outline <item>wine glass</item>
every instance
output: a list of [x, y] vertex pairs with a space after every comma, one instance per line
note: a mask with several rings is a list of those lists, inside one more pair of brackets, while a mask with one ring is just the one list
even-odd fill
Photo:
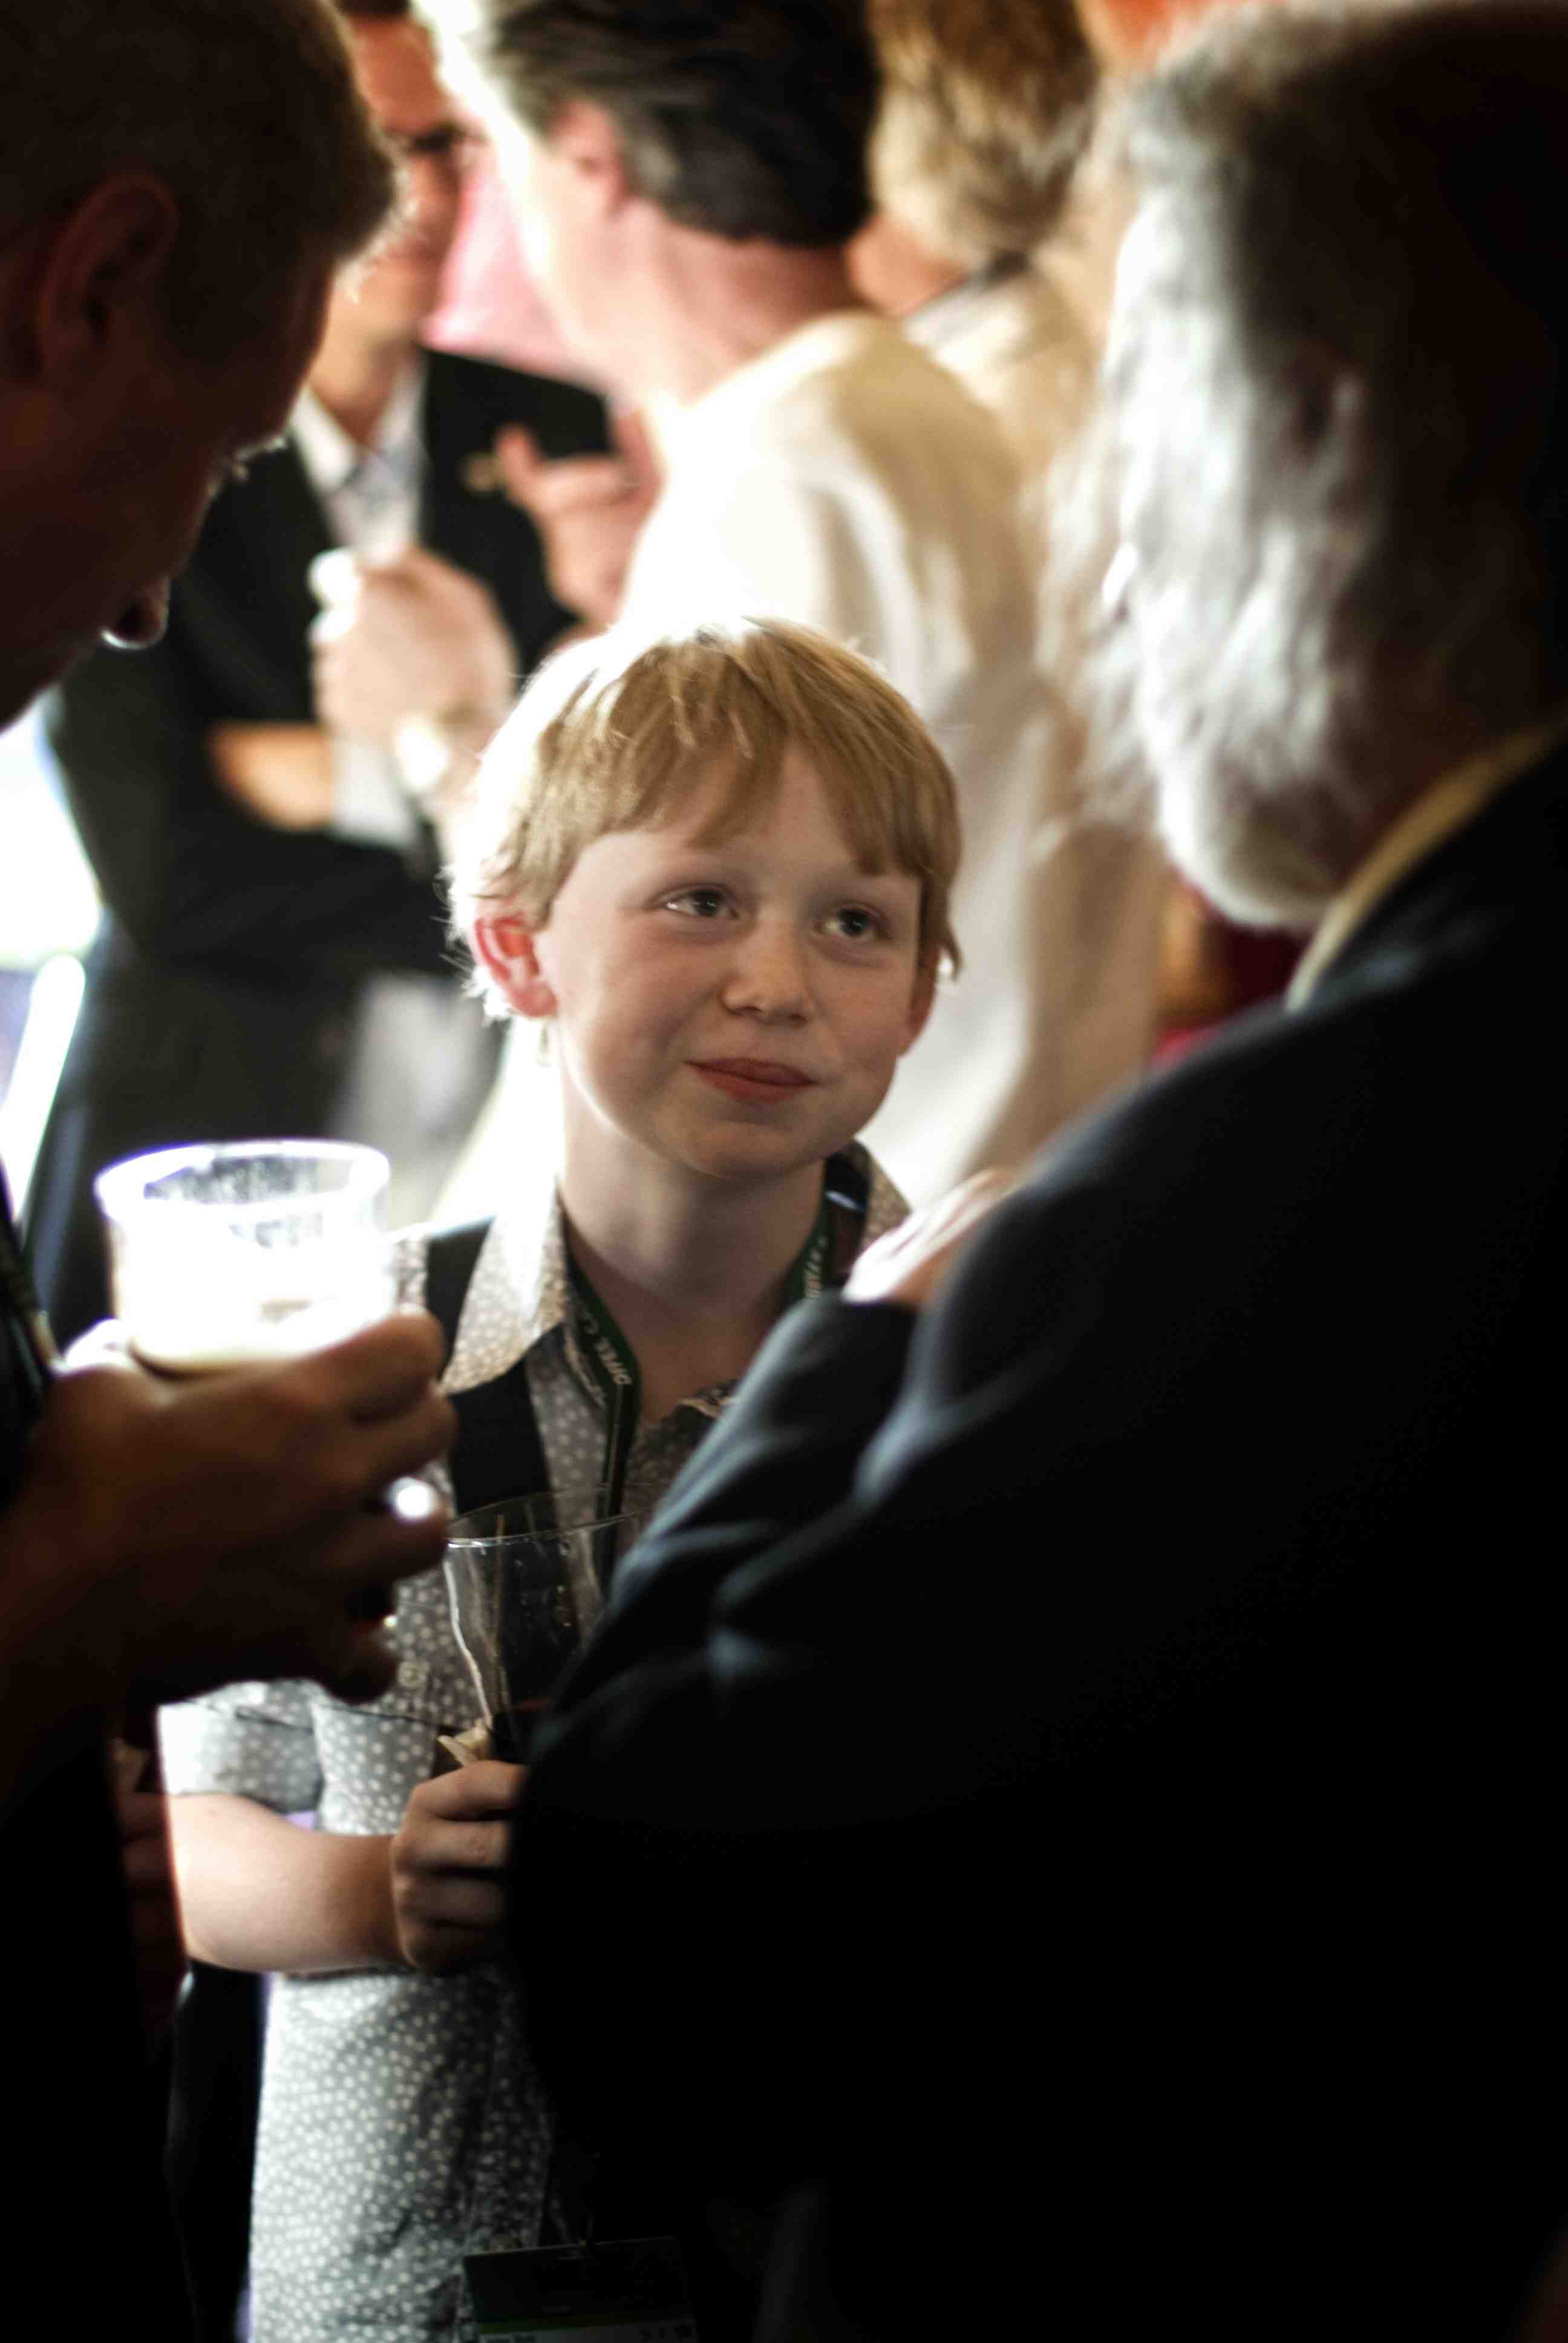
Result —
[[[563, 1673], [600, 1615], [605, 1582], [628, 1514], [612, 1511], [612, 1493], [601, 1483], [516, 1497], [471, 1513], [453, 1523], [444, 1562], [453, 1632], [475, 1686], [483, 1729], [479, 1745], [504, 1763], [527, 1764], [533, 1731]], [[476, 1755], [472, 1728], [468, 1735], [442, 1736], [443, 1745], [461, 1760]]]

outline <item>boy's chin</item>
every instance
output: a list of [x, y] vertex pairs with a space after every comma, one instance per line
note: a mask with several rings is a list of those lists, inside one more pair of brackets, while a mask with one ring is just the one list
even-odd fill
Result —
[[793, 1134], [753, 1126], [708, 1132], [681, 1150], [682, 1160], [705, 1176], [731, 1182], [775, 1181], [818, 1166], [847, 1146], [869, 1118], [869, 1111], [843, 1126], [819, 1127], [809, 1134]]
[[771, 1183], [820, 1164], [835, 1149], [809, 1145], [790, 1148], [776, 1141], [771, 1145], [750, 1143], [695, 1147], [682, 1153], [687, 1168], [702, 1177], [732, 1185]]

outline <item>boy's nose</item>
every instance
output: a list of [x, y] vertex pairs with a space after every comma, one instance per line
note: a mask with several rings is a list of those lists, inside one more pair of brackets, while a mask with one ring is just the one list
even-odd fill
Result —
[[752, 1015], [765, 1021], [798, 1021], [810, 1014], [813, 1007], [805, 955], [800, 941], [792, 930], [761, 921], [739, 941], [721, 996], [725, 1007], [737, 1013]]

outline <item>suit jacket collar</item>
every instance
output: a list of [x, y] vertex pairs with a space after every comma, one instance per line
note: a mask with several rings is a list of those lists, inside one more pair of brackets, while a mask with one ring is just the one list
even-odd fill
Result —
[[1386, 833], [1327, 910], [1291, 984], [1288, 1004], [1299, 1007], [1310, 995], [1323, 972], [1382, 900], [1397, 890], [1405, 876], [1485, 811], [1498, 793], [1537, 765], [1568, 734], [1568, 719], [1561, 717], [1512, 734], [1446, 773], [1417, 799]]
[[484, 574], [479, 550], [495, 528], [498, 506], [508, 511], [503, 491], [490, 467], [498, 425], [494, 402], [484, 395], [479, 369], [447, 352], [427, 351], [420, 427], [427, 458], [420, 498], [419, 542], [478, 574]]
[[1536, 736], [1536, 757], [1523, 771], [1511, 764], [1484, 795], [1369, 903], [1358, 923], [1322, 968], [1304, 1006], [1313, 1009], [1408, 970], [1412, 956], [1433, 960], [1479, 920], [1526, 919], [1534, 928], [1560, 924], [1563, 888], [1568, 882], [1568, 742], [1558, 727]]
[[[474, 523], [488, 524], [487, 494], [469, 484], [471, 458], [490, 453], [496, 425], [483, 401], [472, 395], [464, 362], [442, 351], [424, 353], [418, 428], [426, 457], [419, 498], [419, 543], [482, 573], [482, 561], [475, 558]], [[246, 500], [259, 537], [257, 568], [266, 561], [275, 590], [297, 599], [302, 637], [317, 608], [302, 574], [310, 558], [334, 544], [331, 526], [297, 447], [289, 440], [266, 460], [266, 497]]]

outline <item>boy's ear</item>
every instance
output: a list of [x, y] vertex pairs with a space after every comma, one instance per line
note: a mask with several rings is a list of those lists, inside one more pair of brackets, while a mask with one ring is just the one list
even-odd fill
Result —
[[939, 972], [939, 958], [931, 954], [922, 954], [916, 974], [910, 1002], [905, 1041], [901, 1046], [900, 1054], [910, 1047], [920, 1037], [925, 1027], [932, 1008]]
[[557, 999], [540, 967], [533, 932], [518, 916], [510, 914], [500, 916], [483, 915], [475, 920], [471, 939], [474, 952], [513, 1011], [523, 1016], [540, 1020], [556, 1014]]

